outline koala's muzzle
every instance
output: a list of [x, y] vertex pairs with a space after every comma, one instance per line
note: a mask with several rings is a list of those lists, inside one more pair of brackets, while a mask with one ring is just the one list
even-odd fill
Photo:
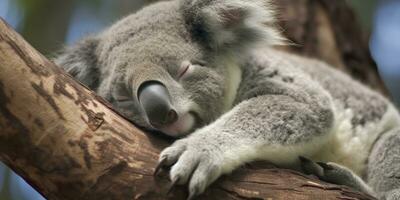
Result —
[[166, 87], [162, 83], [155, 81], [149, 81], [151, 82], [146, 82], [140, 85], [138, 92], [138, 99], [150, 122], [154, 127], [159, 128], [168, 125], [172, 124], [178, 120], [178, 114], [172, 106], [170, 96], [168, 91]]

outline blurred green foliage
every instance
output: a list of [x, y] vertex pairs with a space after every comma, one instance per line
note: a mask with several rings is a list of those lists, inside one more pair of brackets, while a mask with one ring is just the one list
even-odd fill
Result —
[[[5, 170], [3, 176], [2, 175], [3, 179], [3, 184], [1, 188], [0, 189], [0, 200], [6, 200], [11, 199], [10, 188], [11, 171], [9, 170]], [[0, 164], [1, 166], [1, 162]]]
[[371, 31], [374, 13], [374, 12], [378, 3], [378, 0], [346, 0], [347, 2], [353, 6], [359, 18], [360, 22], [369, 32], [370, 29]]
[[[17, 6], [22, 9], [26, 12], [31, 12], [39, 9], [45, 5], [52, 0], [16, 0]], [[103, 2], [102, 0], [80, 0], [79, 3], [86, 4], [93, 7], [94, 8], [99, 8]], [[74, 0], [63, 0], [70, 3], [73, 3]], [[56, 1], [58, 0], [54, 0]]]
[[[101, 20], [108, 21], [113, 21], [113, 20], [136, 10], [153, 0], [119, 0], [115, 1], [97, 0], [20, 0], [16, 0], [15, 3], [22, 18], [17, 28], [18, 32], [32, 45], [43, 54], [50, 55], [54, 54], [62, 45], [65, 40], [68, 29], [75, 10], [79, 7], [85, 7], [96, 12]], [[107, 7], [103, 8], [106, 3]]]
[[49, 54], [56, 50], [59, 42], [64, 40], [68, 29], [70, 19], [72, 15], [75, 5], [79, 1], [73, 0], [17, 0], [17, 6], [21, 14], [22, 19], [17, 28], [24, 38], [42, 53]]

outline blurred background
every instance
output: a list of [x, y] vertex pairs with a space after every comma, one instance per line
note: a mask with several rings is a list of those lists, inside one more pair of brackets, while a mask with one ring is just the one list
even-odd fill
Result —
[[[74, 0], [0, 0], [0, 16], [4, 19], [21, 34], [28, 42], [45, 55], [51, 56], [64, 45], [68, 45], [89, 34], [99, 31], [117, 20], [151, 2], [151, 0]], [[381, 75], [390, 91], [394, 99], [398, 104], [400, 100], [400, 0], [347, 0], [352, 5], [353, 5], [365, 30], [371, 34], [370, 44], [370, 48], [374, 58], [378, 64]], [[5, 166], [0, 163], [0, 200], [39, 200], [43, 198], [21, 179]]]

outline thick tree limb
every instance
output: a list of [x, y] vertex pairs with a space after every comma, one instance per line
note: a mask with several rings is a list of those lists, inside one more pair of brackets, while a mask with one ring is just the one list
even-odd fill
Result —
[[[0, 25], [0, 159], [24, 178], [48, 199], [183, 199], [187, 196], [184, 188], [179, 188], [168, 197], [167, 192], [169, 183], [165, 175], [157, 179], [152, 176], [160, 150], [169, 143], [153, 134], [145, 134], [113, 111], [110, 106], [95, 94], [76, 82], [35, 50], [1, 20]], [[200, 198], [205, 199], [345, 199], [372, 199], [372, 198], [345, 187], [328, 184], [293, 171], [273, 168], [264, 164], [252, 164], [238, 170], [233, 174], [218, 181]]]

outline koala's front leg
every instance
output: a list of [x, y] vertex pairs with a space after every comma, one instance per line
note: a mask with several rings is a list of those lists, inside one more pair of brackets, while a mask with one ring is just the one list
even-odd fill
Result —
[[170, 173], [170, 178], [173, 183], [183, 184], [189, 183], [190, 198], [203, 192], [205, 188], [223, 174], [229, 173], [238, 166], [254, 160], [267, 160], [279, 164], [294, 164], [300, 155], [309, 155], [318, 150], [327, 140], [333, 121], [333, 115], [329, 99], [309, 98], [301, 98], [297, 99], [282, 95], [266, 95], [244, 101], [213, 123], [197, 131], [188, 137], [177, 141], [170, 147], [166, 148], [160, 155], [160, 162], [164, 165], [172, 166]]

